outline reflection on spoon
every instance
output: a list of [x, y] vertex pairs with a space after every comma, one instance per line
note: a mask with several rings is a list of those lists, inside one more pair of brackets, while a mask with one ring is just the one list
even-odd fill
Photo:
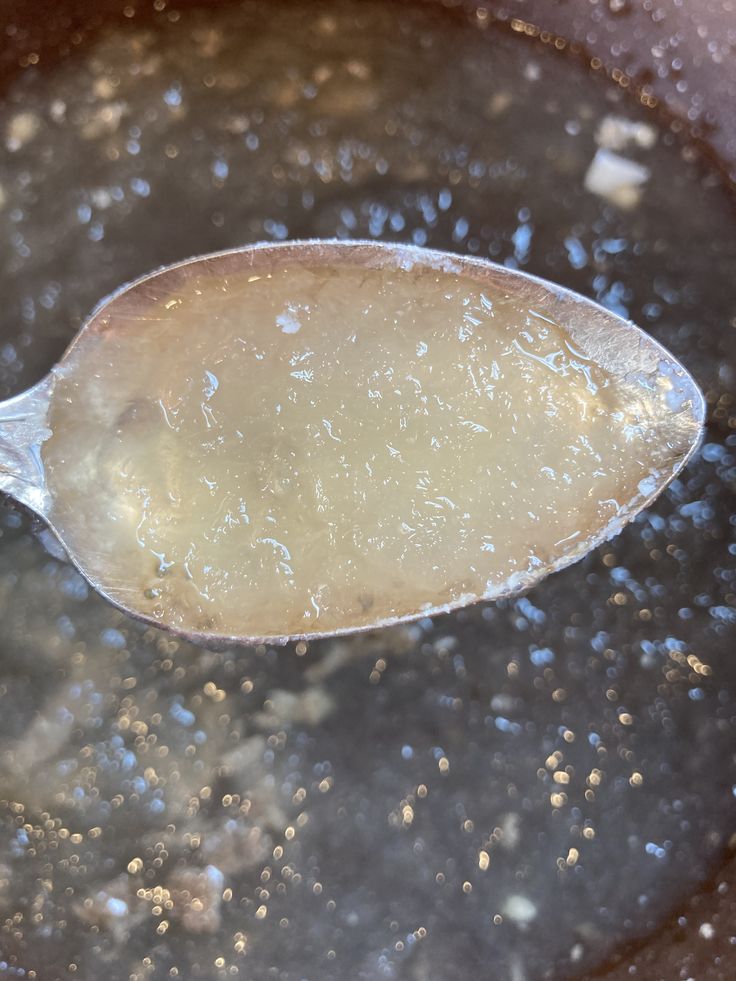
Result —
[[99, 306], [59, 363], [34, 389], [0, 406], [0, 488], [44, 518], [90, 583], [125, 611], [202, 641], [282, 641], [372, 628], [518, 592], [577, 559], [615, 533], [661, 491], [694, 452], [701, 434], [705, 404], [693, 380], [673, 357], [633, 325], [568, 290], [481, 260], [408, 247], [364, 242], [305, 242], [255, 246], [179, 263], [125, 287]]

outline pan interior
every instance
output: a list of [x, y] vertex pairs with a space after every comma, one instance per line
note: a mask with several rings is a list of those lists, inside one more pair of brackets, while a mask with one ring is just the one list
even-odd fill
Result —
[[91, 593], [68, 565], [46, 553], [22, 513], [4, 507], [0, 548], [0, 819], [0, 957], [41, 977], [251, 977], [463, 980], [475, 976], [562, 978], [598, 963], [624, 941], [647, 934], [723, 858], [736, 814], [733, 546], [734, 422], [734, 202], [697, 151], [583, 66], [458, 14], [427, 6], [362, 3], [254, 3], [125, 19], [52, 68], [28, 70], [11, 85], [0, 113], [4, 154], [0, 232], [7, 258], [0, 273], [3, 307], [0, 396], [30, 385], [52, 364], [101, 295], [162, 263], [259, 240], [334, 236], [393, 240], [482, 255], [560, 282], [641, 323], [687, 365], [707, 393], [711, 419], [704, 450], [654, 507], [613, 542], [520, 599], [355, 639], [217, 653], [190, 646], [127, 620]]

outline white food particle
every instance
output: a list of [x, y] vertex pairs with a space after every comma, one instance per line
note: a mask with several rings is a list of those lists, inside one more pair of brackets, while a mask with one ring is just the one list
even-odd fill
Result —
[[509, 966], [510, 972], [509, 981], [527, 981], [527, 976], [522, 962], [518, 955], [514, 955], [510, 960]]
[[700, 926], [698, 931], [700, 936], [705, 939], [712, 939], [715, 935], [715, 930], [712, 924], [708, 922], [703, 922]]
[[104, 188], [91, 190], [90, 196], [93, 204], [96, 208], [105, 209], [111, 205], [113, 200], [111, 194]]
[[212, 865], [208, 865], [205, 869], [205, 874], [210, 885], [214, 889], [219, 890], [223, 888], [224, 884], [224, 875], [218, 868]]
[[506, 850], [513, 850], [519, 843], [521, 836], [520, 828], [521, 822], [520, 816], [515, 812], [510, 812], [501, 819], [500, 826], [502, 834], [500, 842], [500, 846]]
[[536, 906], [532, 901], [522, 894], [514, 894], [507, 899], [502, 909], [502, 914], [523, 929], [530, 924], [536, 917], [538, 911]]
[[322, 687], [312, 686], [299, 694], [280, 689], [276, 689], [271, 692], [262, 712], [256, 716], [255, 721], [260, 727], [271, 728], [281, 725], [292, 725], [297, 724], [317, 725], [333, 712], [335, 706], [334, 701]]
[[597, 130], [595, 137], [597, 144], [602, 148], [615, 151], [623, 150], [632, 145], [644, 149], [651, 149], [657, 141], [657, 131], [649, 124], [637, 121], [632, 121], [622, 117], [611, 115], [607, 115], [601, 122]]
[[114, 897], [108, 897], [104, 905], [105, 910], [111, 915], [116, 917], [125, 916], [128, 912], [128, 904], [124, 900]]
[[172, 905], [171, 916], [179, 921], [186, 932], [197, 934], [214, 933], [220, 928], [222, 895], [225, 879], [220, 869], [210, 864], [204, 870], [188, 867], [175, 870], [167, 882]]
[[608, 200], [619, 207], [625, 209], [634, 207], [641, 198], [642, 187], [648, 180], [651, 174], [650, 169], [635, 161], [623, 157], [607, 149], [599, 147], [585, 175], [584, 184], [586, 190]]
[[38, 115], [32, 112], [21, 112], [12, 117], [6, 128], [6, 146], [9, 151], [14, 152], [20, 149], [36, 136], [40, 128], [41, 121]]
[[497, 693], [491, 699], [490, 706], [493, 711], [499, 713], [510, 713], [514, 711], [517, 703], [514, 697], [506, 693]]
[[49, 106], [49, 113], [52, 120], [57, 123], [61, 123], [65, 120], [66, 112], [66, 103], [60, 99], [54, 99]]

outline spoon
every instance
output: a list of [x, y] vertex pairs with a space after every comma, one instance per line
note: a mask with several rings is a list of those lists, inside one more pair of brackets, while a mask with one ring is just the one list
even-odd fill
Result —
[[614, 535], [661, 492], [694, 453], [702, 436], [705, 402], [690, 374], [664, 348], [633, 324], [567, 289], [477, 258], [376, 242], [305, 241], [255, 245], [180, 262], [127, 284], [98, 305], [57, 365], [32, 389], [0, 405], [0, 490], [44, 520], [88, 583], [124, 612], [202, 643], [278, 643], [371, 629], [520, 593]]

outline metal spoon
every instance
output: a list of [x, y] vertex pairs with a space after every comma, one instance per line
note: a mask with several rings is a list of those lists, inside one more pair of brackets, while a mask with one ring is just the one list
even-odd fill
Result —
[[[34, 388], [0, 405], [0, 490], [41, 518], [56, 536], [75, 566], [97, 591], [124, 612], [202, 643], [284, 643], [295, 639], [344, 634], [436, 614], [480, 600], [494, 600], [526, 590], [550, 573], [569, 565], [617, 532], [662, 491], [695, 452], [701, 438], [705, 412], [704, 399], [690, 375], [664, 348], [637, 327], [587, 299], [561, 287], [481, 259], [446, 254], [414, 247], [370, 242], [304, 241], [257, 245], [193, 259], [164, 268], [121, 288], [98, 305], [59, 363]], [[603, 525], [588, 528], [585, 535], [545, 561], [484, 589], [443, 603], [430, 594], [423, 602], [398, 608], [390, 616], [353, 620], [349, 617], [329, 630], [321, 629], [318, 618], [308, 629], [274, 621], [257, 636], [241, 636], [215, 626], [194, 630], [152, 615], [150, 607], [135, 598], [143, 592], [92, 570], [91, 548], [74, 548], [55, 525], [53, 489], [48, 486], [43, 447], [50, 436], [49, 411], [60, 375], [82, 337], [125, 330], [125, 324], [143, 317], [193, 277], [214, 272], [219, 275], [258, 274], [309, 263], [339, 267], [343, 262], [369, 269], [396, 270], [427, 268], [464, 276], [481, 287], [512, 295], [529, 307], [543, 309], [565, 332], [586, 358], [643, 392], [661, 416], [656, 432], [664, 462], [640, 486], [640, 491]]]

